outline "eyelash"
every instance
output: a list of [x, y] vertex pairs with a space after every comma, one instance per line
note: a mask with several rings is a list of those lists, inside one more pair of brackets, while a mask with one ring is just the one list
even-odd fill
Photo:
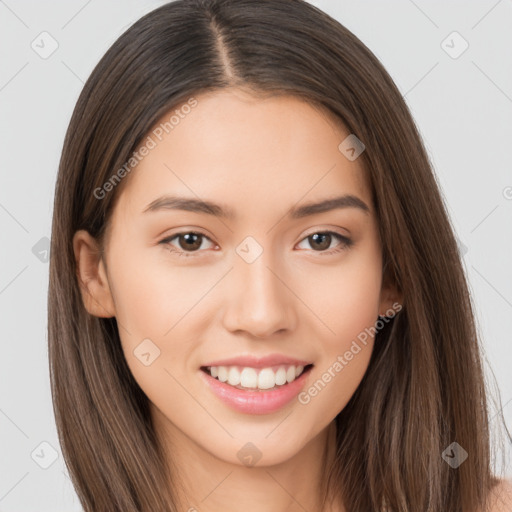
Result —
[[[355, 243], [351, 239], [333, 231], [315, 231], [305, 236], [299, 243], [305, 240], [315, 234], [332, 235], [339, 240], [340, 244], [333, 249], [322, 251], [312, 251], [317, 253], [321, 256], [325, 256], [335, 254], [350, 248]], [[180, 257], [196, 257], [196, 253], [203, 252], [198, 250], [189, 252], [177, 249], [173, 246], [169, 245], [172, 240], [182, 235], [191, 234], [198, 235], [210, 241], [212, 240], [203, 233], [194, 231], [185, 231], [177, 233], [165, 238], [157, 243], [165, 245], [168, 250]]]

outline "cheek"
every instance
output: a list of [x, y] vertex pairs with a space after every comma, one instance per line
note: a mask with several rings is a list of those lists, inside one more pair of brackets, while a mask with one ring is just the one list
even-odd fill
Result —
[[371, 341], [366, 344], [357, 341], [349, 344], [346, 350], [340, 350], [326, 357], [321, 363], [303, 391], [298, 396], [298, 401], [304, 408], [304, 413], [311, 417], [320, 418], [325, 418], [325, 424], [335, 418], [345, 407], [359, 386], [368, 367], [373, 345]]
[[[128, 251], [130, 256], [122, 257], [118, 254], [115, 267], [110, 273], [114, 287], [116, 313], [121, 343], [126, 361], [134, 378], [151, 402], [159, 405], [172, 403], [176, 410], [187, 411], [192, 405], [189, 397], [180, 386], [184, 370], [182, 363], [190, 359], [190, 354], [196, 347], [189, 341], [199, 337], [185, 336], [194, 312], [193, 306], [206, 291], [206, 286], [192, 286], [190, 276], [179, 269], [165, 264], [165, 251], [155, 247], [154, 251]], [[116, 257], [112, 251], [112, 261]]]
[[112, 277], [115, 284], [115, 302], [117, 319], [127, 325], [128, 330], [139, 336], [161, 338], [171, 335], [172, 329], [181, 323], [193, 309], [196, 304], [218, 279], [217, 274], [213, 275], [211, 270], [176, 265], [163, 247], [154, 247], [149, 250], [131, 251], [129, 257], [118, 258], [119, 263], [112, 271]]
[[314, 273], [305, 273], [300, 285], [298, 294], [314, 314], [311, 318], [318, 317], [318, 332], [326, 342], [327, 347], [341, 349], [367, 327], [374, 325], [378, 317], [382, 274], [379, 253], [373, 250], [361, 250], [350, 254], [336, 265], [322, 268], [319, 264]]
[[180, 378], [189, 370], [185, 365], [189, 362], [201, 338], [200, 334], [205, 322], [212, 315], [205, 315], [203, 309], [208, 300], [207, 294], [223, 273], [222, 269], [212, 270], [208, 268], [177, 266], [163, 248], [156, 247], [151, 249], [125, 251], [126, 255], [112, 251], [111, 259], [117, 263], [109, 274], [113, 283], [114, 298], [121, 342], [125, 357], [134, 377], [145, 392], [150, 396], [161, 391], [163, 382], [167, 386], [174, 382], [168, 372]]
[[[318, 350], [321, 356], [315, 369], [315, 374], [308, 386], [299, 398], [299, 402], [310, 408], [311, 412], [322, 417], [332, 418], [343, 409], [359, 385], [367, 369], [372, 353], [379, 304], [381, 283], [381, 262], [377, 248], [372, 246], [372, 250], [355, 252], [338, 266], [315, 273], [316, 289], [311, 287], [311, 277], [306, 284], [308, 290], [315, 289], [315, 293], [309, 293], [308, 298], [310, 307], [322, 321], [316, 335], [323, 333], [318, 340]], [[307, 294], [305, 286], [302, 293]]]

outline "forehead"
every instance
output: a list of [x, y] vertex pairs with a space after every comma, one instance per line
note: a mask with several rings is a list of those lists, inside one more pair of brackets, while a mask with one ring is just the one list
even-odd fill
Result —
[[366, 173], [360, 159], [349, 161], [337, 147], [349, 134], [341, 121], [325, 109], [312, 105], [297, 97], [285, 95], [265, 97], [256, 96], [239, 89], [223, 89], [194, 96], [196, 103], [193, 108], [182, 108], [178, 105], [165, 114], [148, 133], [146, 141], [151, 148], [133, 170], [118, 199], [121, 209], [130, 207], [132, 215], [142, 213], [146, 206], [160, 196], [168, 194], [209, 199], [228, 206], [236, 217], [273, 216], [301, 200], [306, 202], [342, 194], [354, 194], [371, 203]]

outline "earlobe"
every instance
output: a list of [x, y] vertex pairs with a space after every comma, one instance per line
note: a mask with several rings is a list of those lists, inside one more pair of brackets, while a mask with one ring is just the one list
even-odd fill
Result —
[[115, 308], [108, 280], [105, 264], [102, 257], [97, 240], [93, 237], [85, 230], [79, 230], [74, 234], [73, 241], [73, 248], [76, 265], [76, 274], [81, 293], [84, 306], [90, 314], [98, 317], [109, 318], [115, 316]]

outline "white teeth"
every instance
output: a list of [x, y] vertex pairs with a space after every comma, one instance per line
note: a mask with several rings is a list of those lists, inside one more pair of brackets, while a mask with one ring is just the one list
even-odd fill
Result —
[[228, 371], [227, 367], [221, 366], [217, 368], [218, 374], [218, 380], [222, 382], [226, 382], [228, 379]]
[[273, 388], [276, 384], [276, 376], [274, 372], [271, 368], [265, 368], [260, 371], [258, 378], [258, 389], [268, 389]]
[[278, 385], [284, 385], [287, 381], [286, 377], [287, 373], [285, 368], [284, 367], [280, 367], [276, 373], [275, 376], [275, 384]]
[[258, 375], [255, 369], [246, 367], [242, 370], [241, 375], [240, 383], [241, 387], [254, 388], [258, 387]]
[[303, 373], [304, 366], [300, 365], [296, 366], [292, 365], [286, 366], [282, 365], [275, 370], [270, 367], [264, 368], [260, 370], [249, 367], [230, 366], [208, 367], [211, 376], [217, 378], [220, 382], [225, 382], [232, 386], [239, 388], [248, 388], [265, 390], [284, 385], [293, 381]]
[[233, 385], [231, 386], [236, 386], [240, 384], [240, 374], [239, 370], [235, 367], [230, 367], [228, 371], [228, 381], [227, 379], [228, 384]]

